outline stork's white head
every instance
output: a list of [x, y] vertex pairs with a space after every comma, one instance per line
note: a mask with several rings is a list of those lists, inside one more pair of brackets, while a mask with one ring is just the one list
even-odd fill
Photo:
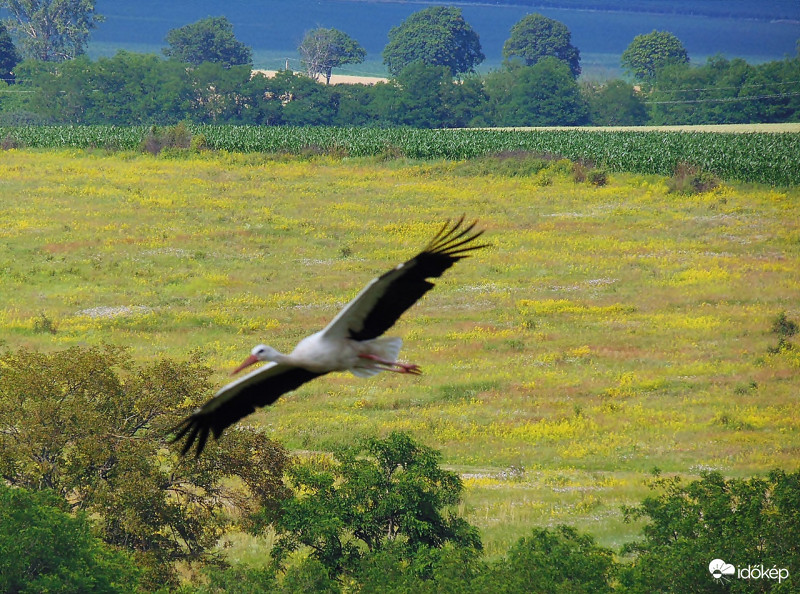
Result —
[[280, 352], [267, 345], [259, 344], [252, 349], [249, 357], [238, 367], [232, 372], [232, 376], [236, 374], [248, 367], [258, 362], [267, 361], [275, 361]]
[[251, 356], [256, 358], [257, 361], [274, 361], [278, 352], [277, 350], [267, 345], [260, 344], [251, 349]]

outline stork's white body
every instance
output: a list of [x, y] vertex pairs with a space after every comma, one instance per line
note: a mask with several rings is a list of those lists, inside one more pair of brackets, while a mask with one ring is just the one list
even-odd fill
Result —
[[363, 357], [365, 355], [386, 361], [396, 361], [403, 341], [395, 337], [382, 337], [365, 341], [358, 341], [344, 337], [329, 336], [324, 329], [301, 340], [289, 355], [282, 355], [274, 360], [280, 363], [289, 363], [316, 373], [323, 373], [335, 371], [349, 371], [359, 377], [368, 377], [387, 369], [375, 359]]
[[290, 354], [283, 354], [266, 345], [257, 345], [234, 374], [258, 362], [270, 363], [226, 385], [210, 400], [177, 427], [175, 440], [188, 436], [183, 449], [184, 455], [197, 442], [197, 456], [203, 450], [210, 432], [218, 439], [225, 428], [253, 412], [259, 407], [270, 405], [282, 395], [326, 373], [337, 371], [349, 371], [358, 377], [369, 377], [383, 371], [420, 375], [419, 366], [396, 361], [403, 342], [398, 338], [382, 336], [402, 314], [435, 285], [427, 280], [438, 277], [457, 261], [466, 257], [468, 253], [487, 246], [473, 243], [483, 231], [472, 231], [475, 223], [462, 227], [463, 217], [453, 224], [447, 221], [424, 250], [411, 259], [373, 280], [321, 331], [302, 339]]

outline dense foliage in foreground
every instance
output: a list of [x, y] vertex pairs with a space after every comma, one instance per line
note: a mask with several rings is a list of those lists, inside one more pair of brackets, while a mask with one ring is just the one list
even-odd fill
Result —
[[[561, 156], [574, 160], [591, 161], [613, 171], [671, 175], [679, 163], [687, 162], [726, 179], [781, 185], [800, 185], [800, 170], [797, 166], [797, 155], [800, 148], [800, 133], [750, 133], [746, 134], [690, 132], [637, 131], [521, 130], [480, 129], [438, 130], [403, 128], [380, 129], [376, 128], [226, 126], [205, 125], [186, 127], [186, 147], [194, 140], [195, 147], [236, 152], [254, 152], [299, 154], [324, 152], [342, 156], [408, 157], [414, 159], [468, 159], [484, 155], [511, 152], [528, 152]], [[18, 127], [0, 127], [0, 137], [6, 147], [23, 146], [35, 148], [100, 148], [134, 150], [141, 148], [148, 136], [160, 133], [149, 127], [83, 126], [22, 126]]]

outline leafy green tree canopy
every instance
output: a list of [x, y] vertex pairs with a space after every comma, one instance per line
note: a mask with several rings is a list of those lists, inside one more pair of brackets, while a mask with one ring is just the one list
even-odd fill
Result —
[[636, 36], [623, 53], [621, 57], [621, 66], [637, 80], [651, 81], [661, 69], [668, 65], [685, 64], [689, 62], [688, 53], [679, 39], [672, 33], [654, 30], [650, 33]]
[[408, 66], [399, 73], [396, 79], [399, 89], [395, 106], [388, 115], [394, 124], [424, 128], [447, 127], [467, 127], [471, 118], [471, 112], [482, 100], [479, 86], [472, 82], [473, 76], [469, 77], [461, 84], [455, 84], [448, 68], [444, 66], [431, 66], [418, 61]]
[[4, 8], [10, 16], [4, 22], [10, 32], [18, 38], [19, 46], [24, 57], [45, 61], [62, 61], [72, 59], [84, 53], [90, 32], [105, 18], [95, 12], [95, 0], [0, 0], [0, 8]]
[[367, 439], [361, 447], [337, 453], [331, 463], [300, 463], [291, 467], [287, 475], [298, 494], [284, 502], [274, 524], [279, 536], [272, 557], [280, 561], [290, 552], [304, 545], [311, 548], [313, 557], [326, 566], [333, 576], [337, 576], [347, 568], [352, 568], [365, 551], [379, 550], [388, 543], [397, 543], [410, 555], [422, 547], [440, 547], [449, 542], [479, 550], [481, 546], [477, 530], [447, 509], [459, 502], [463, 488], [459, 475], [439, 468], [439, 453], [415, 442], [406, 434], [394, 432], [386, 439]]
[[600, 86], [586, 86], [584, 92], [588, 102], [590, 113], [590, 118], [593, 125], [614, 126], [633, 126], [646, 124], [648, 116], [646, 107], [641, 97], [636, 91], [633, 86], [621, 80], [612, 80]]
[[578, 85], [568, 67], [563, 61], [553, 57], [547, 57], [532, 66], [519, 66], [510, 71], [499, 71], [487, 77], [486, 84], [490, 102], [490, 109], [494, 110], [490, 115], [494, 125], [507, 126], [528, 126], [579, 125], [586, 122], [588, 111]]
[[384, 62], [392, 76], [397, 76], [407, 65], [419, 60], [429, 65], [444, 66], [448, 67], [452, 75], [473, 71], [475, 66], [484, 60], [485, 56], [482, 52], [478, 34], [472, 28], [462, 17], [461, 9], [453, 7], [434, 6], [414, 13], [398, 26], [391, 29], [389, 33], [389, 41], [383, 51]]
[[578, 533], [574, 528], [561, 525], [552, 530], [535, 528], [530, 536], [521, 538], [508, 552], [504, 561], [496, 564], [489, 573], [481, 577], [490, 584], [494, 584], [498, 593], [510, 593], [524, 592], [534, 583], [538, 592], [585, 594], [599, 594], [612, 592], [611, 582], [616, 569], [612, 550], [598, 546], [592, 536]]
[[[166, 443], [170, 428], [209, 396], [209, 369], [198, 364], [162, 360], [140, 367], [133, 364], [126, 351], [115, 347], [95, 348], [75, 347], [48, 355], [24, 350], [0, 355], [0, 475], [7, 484], [34, 490], [49, 488], [77, 512], [83, 511], [94, 517], [100, 534], [107, 543], [133, 551], [139, 563], [149, 568], [149, 585], [174, 582], [174, 561], [207, 558], [220, 536], [235, 523], [245, 526], [262, 508], [275, 508], [286, 492], [281, 479], [287, 455], [284, 449], [261, 434], [245, 431], [232, 432], [225, 441], [213, 444], [207, 457], [198, 460], [178, 458], [177, 448]], [[224, 512], [236, 508], [238, 516], [235, 520]]]
[[620, 581], [632, 592], [652, 591], [718, 593], [722, 586], [709, 577], [709, 562], [718, 557], [738, 568], [761, 564], [788, 570], [789, 578], [779, 584], [764, 579], [760, 585], [739, 578], [722, 587], [731, 592], [767, 591], [797, 592], [800, 586], [800, 471], [791, 473], [776, 469], [765, 476], [746, 479], [726, 479], [718, 472], [703, 473], [702, 479], [685, 485], [677, 478], [656, 478], [650, 487], [660, 492], [644, 500], [641, 505], [624, 510], [626, 521], [646, 519], [647, 523], [642, 530], [643, 538], [623, 548], [623, 553], [638, 553], [634, 563], [623, 569]]
[[235, 38], [233, 31], [233, 26], [227, 18], [223, 17], [210, 17], [182, 27], [170, 30], [165, 39], [170, 46], [162, 50], [165, 55], [180, 62], [198, 65], [204, 62], [218, 62], [227, 68], [237, 65], [252, 64], [252, 52], [249, 47]]
[[88, 520], [85, 515], [72, 516], [66, 510], [66, 503], [50, 491], [30, 491], [26, 489], [8, 487], [0, 481], [0, 592], [85, 592], [120, 593], [136, 591], [139, 572], [128, 555], [113, 549], [91, 534]]
[[326, 79], [326, 84], [330, 82], [331, 72], [333, 68], [348, 64], [362, 63], [366, 55], [366, 51], [358, 42], [342, 31], [332, 28], [317, 28], [307, 32], [298, 50], [309, 76], [315, 80], [321, 73]]
[[547, 57], [554, 57], [565, 62], [569, 67], [574, 77], [580, 75], [580, 51], [571, 44], [571, 34], [568, 28], [562, 23], [539, 14], [529, 14], [512, 27], [510, 36], [503, 46], [503, 56], [507, 62], [516, 57], [522, 59], [526, 65], [530, 66]]

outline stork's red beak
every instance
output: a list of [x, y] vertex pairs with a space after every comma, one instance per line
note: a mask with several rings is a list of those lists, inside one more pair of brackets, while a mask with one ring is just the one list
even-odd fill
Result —
[[243, 370], [248, 367], [258, 362], [258, 358], [254, 355], [249, 355], [246, 360], [231, 373], [231, 375], [235, 375]]

